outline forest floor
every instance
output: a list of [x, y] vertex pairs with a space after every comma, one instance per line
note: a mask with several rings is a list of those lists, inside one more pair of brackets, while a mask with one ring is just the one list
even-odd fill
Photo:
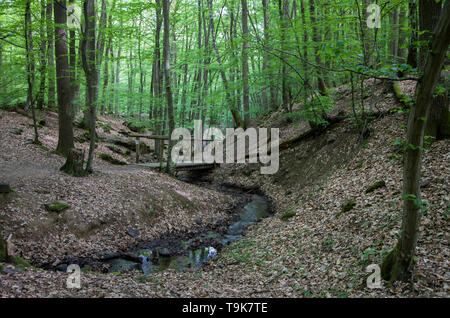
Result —
[[[449, 297], [450, 272], [448, 219], [450, 212], [450, 144], [448, 140], [434, 142], [424, 156], [421, 188], [424, 200], [428, 201], [428, 211], [422, 216], [417, 251], [414, 284], [398, 283], [378, 289], [368, 289], [366, 267], [370, 264], [380, 264], [383, 256], [396, 244], [401, 223], [402, 154], [394, 143], [405, 138], [406, 115], [400, 112], [386, 112], [400, 107], [390, 89], [374, 81], [368, 82], [364, 102], [367, 109], [385, 114], [369, 123], [370, 137], [362, 142], [349, 119], [329, 127], [325, 133], [300, 141], [280, 153], [280, 172], [274, 176], [260, 175], [258, 164], [223, 165], [205, 178], [214, 183], [229, 183], [247, 187], [259, 187], [273, 202], [276, 214], [248, 228], [244, 238], [224, 248], [219, 256], [198, 269], [181, 272], [170, 270], [145, 276], [137, 272], [114, 274], [83, 272], [81, 276], [81, 289], [66, 289], [67, 273], [42, 270], [36, 267], [18, 269], [5, 263], [0, 279], [0, 296], [5, 297], [417, 297]], [[25, 142], [32, 137], [31, 120], [15, 113], [2, 112], [0, 123], [0, 176], [10, 183], [14, 191], [6, 201], [1, 202], [0, 219], [4, 236], [12, 232], [17, 254], [35, 265], [56, 263], [69, 254], [88, 255], [125, 248], [137, 240], [128, 234], [130, 228], [141, 232], [139, 239], [149, 239], [170, 231], [194, 231], [197, 216], [206, 224], [218, 224], [229, 217], [229, 207], [236, 203], [229, 195], [180, 181], [158, 172], [141, 170], [131, 166], [115, 167], [96, 158], [94, 175], [84, 178], [70, 178], [57, 170], [65, 162], [60, 156]], [[282, 113], [276, 113], [254, 122], [256, 126], [280, 128], [282, 142], [309, 130], [308, 124], [288, 119]], [[332, 113], [347, 114], [351, 112], [350, 89], [343, 87], [333, 92], [336, 102]], [[53, 150], [56, 146], [56, 123], [46, 116], [48, 123], [40, 130], [44, 146]], [[60, 215], [51, 215], [42, 205], [55, 200], [64, 200], [72, 206]], [[100, 118], [110, 123], [113, 133], [122, 130], [117, 120]], [[368, 187], [382, 180], [385, 185], [366, 194]], [[403, 82], [403, 90], [410, 95], [414, 89], [412, 83]], [[157, 208], [157, 217], [148, 217], [145, 212]], [[353, 209], [343, 212], [343, 205], [352, 201]], [[24, 130], [20, 136], [13, 132], [18, 126]], [[286, 220], [281, 217], [287, 213], [296, 214]], [[101, 142], [98, 151], [109, 151]]]

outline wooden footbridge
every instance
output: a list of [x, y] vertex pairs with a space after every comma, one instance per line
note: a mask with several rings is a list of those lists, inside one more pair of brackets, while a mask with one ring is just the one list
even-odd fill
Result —
[[[147, 139], [151, 140], [160, 141], [160, 158], [164, 158], [164, 146], [166, 141], [169, 142], [170, 140], [169, 136], [150, 135], [136, 134], [129, 134], [128, 136], [136, 139], [136, 164], [139, 166], [148, 168], [153, 169], [158, 169], [163, 170], [168, 164], [162, 160], [158, 163], [140, 163], [140, 139]], [[188, 162], [186, 163], [178, 163], [173, 165], [172, 169], [176, 171], [190, 171], [207, 170], [211, 170], [219, 166], [219, 164], [213, 163], [212, 164], [203, 162], [201, 163]], [[215, 141], [212, 139], [202, 139], [202, 143], [205, 143]], [[193, 146], [195, 141], [198, 141], [198, 139], [191, 138], [191, 147]], [[191, 152], [193, 151], [192, 147]], [[156, 149], [156, 142], [155, 147]]]

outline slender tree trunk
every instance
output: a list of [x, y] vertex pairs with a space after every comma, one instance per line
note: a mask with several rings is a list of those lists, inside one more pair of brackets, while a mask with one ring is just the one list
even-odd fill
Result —
[[48, 58], [48, 90], [47, 94], [48, 96], [48, 100], [47, 105], [49, 109], [55, 109], [56, 103], [56, 99], [55, 97], [56, 93], [55, 72], [54, 39], [55, 35], [53, 23], [53, 11], [54, 5], [53, 1], [48, 0], [46, 7], [47, 36], [48, 46], [47, 50]]
[[[171, 84], [170, 63], [170, 37], [169, 10], [170, 12], [169, 4], [169, 0], [163, 0], [163, 6], [164, 28], [164, 43], [163, 47], [164, 65], [164, 74], [166, 95], [168, 115], [169, 137], [170, 138], [175, 127], [174, 117], [173, 110], [173, 100]], [[167, 160], [166, 172], [170, 172], [171, 162], [171, 157], [172, 143], [169, 138], [169, 145]]]
[[[283, 53], [282, 53], [281, 53], [283, 61], [287, 59], [287, 55], [285, 53], [287, 50], [287, 43], [286, 34], [288, 30], [289, 22], [289, 18], [288, 14], [289, 10], [289, 0], [279, 0], [279, 15], [281, 26], [281, 45]], [[286, 112], [289, 112], [290, 98], [288, 78], [287, 65], [283, 62], [281, 66], [282, 80], [282, 95], [283, 107]]]
[[[115, 116], [118, 117], [119, 115], [119, 104], [120, 100], [119, 95], [120, 73], [120, 69], [121, 49], [122, 49], [121, 44], [121, 36], [119, 36], [119, 44], [117, 56], [116, 70], [115, 87], [115, 93], [114, 108]], [[121, 20], [121, 34], [123, 30], [123, 25]]]
[[243, 43], [242, 52], [242, 66], [243, 88], [243, 95], [244, 117], [244, 127], [248, 127], [250, 123], [250, 107], [249, 84], [249, 63], [248, 59], [249, 41], [248, 16], [247, 0], [241, 0], [242, 12], [241, 16], [242, 20]]
[[[321, 59], [318, 53], [321, 42], [321, 37], [319, 33], [317, 25], [318, 21], [318, 11], [315, 6], [315, 0], [310, 0], [310, 18], [312, 26], [312, 39], [314, 43], [315, 47], [315, 60], [317, 65], [320, 66], [321, 64]], [[317, 85], [319, 91], [321, 95], [325, 96], [328, 94], [322, 71], [319, 69], [316, 71], [317, 75]]]
[[41, 40], [40, 51], [40, 66], [39, 70], [40, 76], [40, 87], [36, 99], [36, 109], [43, 109], [45, 92], [46, 84], [47, 60], [47, 41], [45, 37], [45, 28], [46, 8], [45, 1], [41, 1], [41, 11], [40, 28], [40, 32], [39, 32]]
[[88, 158], [86, 166], [86, 172], [92, 172], [92, 167], [94, 154], [96, 130], [95, 122], [96, 116], [98, 89], [98, 61], [97, 56], [99, 48], [97, 44], [96, 23], [96, 19], [95, 0], [84, 0], [83, 6], [84, 22], [84, 38], [82, 44], [82, 61], [83, 67], [86, 77], [86, 90], [89, 121], [90, 143]]
[[244, 127], [244, 123], [240, 114], [237, 108], [234, 100], [231, 96], [227, 79], [226, 74], [222, 67], [222, 61], [217, 47], [216, 40], [215, 28], [214, 26], [213, 15], [212, 0], [208, 0], [209, 17], [211, 28], [212, 39], [216, 58], [220, 68], [220, 72], [224, 86], [226, 94], [226, 98], [229, 105], [229, 108], [233, 116], [233, 118], [237, 127]]
[[68, 155], [70, 149], [74, 146], [73, 135], [71, 89], [68, 55], [67, 38], [67, 22], [66, 1], [62, 0], [60, 1], [55, 1], [54, 10], [55, 32], [55, 44], [56, 66], [57, 82], [58, 104], [59, 132], [57, 151], [65, 155]]
[[417, 34], [417, 1], [419, 0], [409, 0], [409, 26], [411, 29], [410, 41], [408, 49], [407, 65], [408, 63], [412, 68], [416, 68], [417, 66], [417, 43], [418, 39]]
[[430, 112], [432, 97], [438, 82], [450, 41], [450, 18], [450, 2], [447, 1], [434, 32], [430, 53], [427, 56], [424, 68], [424, 72], [417, 89], [417, 99], [410, 112], [408, 124], [408, 133], [403, 176], [403, 195], [404, 203], [401, 236], [395, 248], [383, 261], [381, 272], [383, 278], [391, 282], [398, 280], [411, 281], [414, 264], [414, 258], [419, 231], [422, 204], [419, 187], [424, 136], [426, 121]]
[[39, 142], [38, 137], [39, 139], [36, 120], [35, 109], [34, 105], [35, 103], [33, 95], [33, 91], [35, 79], [34, 73], [35, 69], [33, 53], [31, 18], [31, 0], [27, 0], [26, 4], [25, 13], [25, 33], [26, 47], [27, 69], [28, 93], [27, 102], [31, 108], [35, 135], [34, 139], [34, 143], [38, 144]]
[[[442, 3], [431, 0], [419, 0], [419, 6], [420, 28], [421, 33], [420, 40], [423, 44], [419, 52], [418, 70], [424, 73], [426, 57], [429, 51], [429, 46], [432, 39], [433, 33], [442, 10]], [[444, 92], [433, 96], [432, 100], [432, 104], [429, 117], [426, 124], [425, 135], [433, 137], [438, 140], [450, 137], [450, 128], [448, 102], [448, 93], [446, 89]], [[440, 77], [439, 85], [446, 87], [445, 79], [445, 75], [441, 74]]]

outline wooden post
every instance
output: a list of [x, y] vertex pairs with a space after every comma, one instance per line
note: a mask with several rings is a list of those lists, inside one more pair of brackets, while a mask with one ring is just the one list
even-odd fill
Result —
[[164, 152], [164, 140], [161, 140], [160, 145], [160, 169], [162, 172], [163, 168]]
[[138, 137], [136, 137], [136, 163], [139, 163], [140, 155], [140, 138]]

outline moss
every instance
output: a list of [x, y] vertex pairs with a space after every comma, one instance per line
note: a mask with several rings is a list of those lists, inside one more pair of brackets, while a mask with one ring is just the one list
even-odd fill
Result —
[[62, 212], [62, 211], [67, 209], [70, 207], [67, 203], [60, 201], [56, 201], [50, 204], [46, 204], [44, 205], [47, 211], [52, 212]]
[[46, 147], [42, 145], [38, 145], [38, 147], [45, 151], [49, 151], [50, 150]]
[[100, 159], [101, 159], [105, 161], [109, 162], [114, 165], [127, 165], [127, 163], [114, 158], [110, 155], [105, 153], [100, 153], [102, 154], [99, 154]]
[[341, 210], [338, 214], [338, 216], [342, 215], [342, 214], [350, 211], [356, 206], [356, 202], [355, 200], [351, 200], [344, 204]]
[[285, 211], [281, 218], [281, 219], [285, 221], [295, 216], [296, 214], [297, 216], [297, 212], [295, 211]]
[[110, 125], [108, 123], [98, 122], [98, 126], [103, 129], [103, 130], [105, 133], [109, 133], [112, 129]]
[[81, 120], [75, 121], [73, 123], [74, 126], [81, 129], [86, 129], [87, 127], [87, 126], [84, 120], [82, 118]]
[[3, 271], [3, 267], [4, 268], [2, 264], [0, 264], [0, 272]]
[[385, 181], [379, 181], [375, 183], [368, 188], [367, 189], [365, 192], [368, 193], [370, 193], [378, 189], [386, 186], [386, 185]]
[[32, 266], [29, 262], [24, 259], [20, 257], [14, 257], [12, 261], [12, 265], [13, 264], [18, 268], [24, 270], [24, 269]]

